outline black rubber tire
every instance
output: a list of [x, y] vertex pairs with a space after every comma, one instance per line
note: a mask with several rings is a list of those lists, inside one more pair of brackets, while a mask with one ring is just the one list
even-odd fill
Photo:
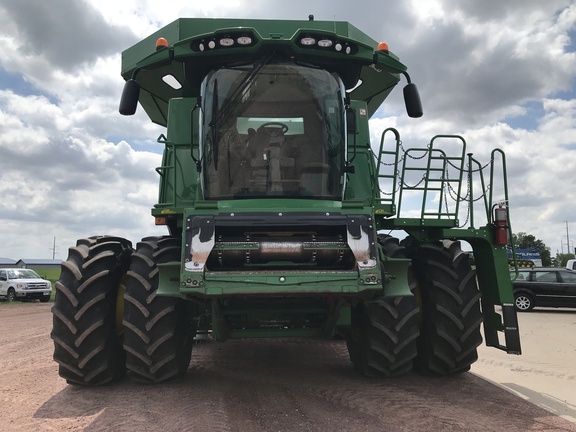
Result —
[[[412, 371], [413, 361], [417, 353], [418, 323], [419, 310], [414, 296], [390, 297], [381, 296], [375, 299], [362, 302], [351, 309], [351, 328], [347, 336], [347, 345], [350, 357], [356, 371], [361, 374], [368, 377], [397, 376]], [[397, 258], [405, 257], [404, 247], [399, 246], [397, 239], [389, 236], [379, 236], [379, 242], [386, 256]], [[407, 275], [410, 284], [413, 280], [410, 268]]]
[[68, 259], [62, 263], [60, 278], [56, 284], [56, 293], [53, 308], [53, 327], [51, 336], [54, 341], [54, 359], [59, 365], [59, 375], [71, 384], [84, 385], [102, 385], [121, 379], [125, 373], [125, 356], [122, 347], [122, 331], [119, 316], [122, 310], [123, 279], [128, 269], [132, 250], [131, 241], [116, 237], [102, 236], [78, 240], [76, 246], [69, 249]]
[[192, 316], [186, 312], [186, 302], [180, 298], [155, 296], [158, 286], [158, 264], [173, 261], [181, 261], [181, 239], [174, 237], [148, 237], [138, 243], [136, 252], [132, 255], [132, 263], [129, 271], [125, 297], [124, 321], [125, 333], [124, 346], [127, 356], [127, 367], [129, 376], [136, 382], [145, 383], [158, 383], [166, 381], [175, 381], [183, 379], [189, 367], [193, 342], [193, 331]]
[[15, 292], [14, 288], [9, 288], [5, 297], [5, 300], [8, 302], [12, 302], [16, 300]]
[[422, 315], [420, 336], [418, 340], [418, 355], [415, 362], [415, 370], [425, 374], [451, 375], [468, 371], [471, 365], [478, 359], [477, 348], [482, 342], [481, 330], [482, 316], [480, 306], [480, 294], [476, 280], [476, 272], [470, 267], [468, 254], [464, 253], [458, 241], [447, 241], [431, 244], [419, 244], [411, 239], [406, 242], [413, 263], [413, 269], [418, 281], [418, 295], [421, 301]]
[[516, 293], [515, 296], [515, 306], [516, 310], [522, 312], [526, 312], [532, 310], [535, 306], [534, 300], [532, 296], [526, 293]]

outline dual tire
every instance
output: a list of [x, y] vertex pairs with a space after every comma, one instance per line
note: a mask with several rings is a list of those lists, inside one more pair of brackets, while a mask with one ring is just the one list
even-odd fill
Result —
[[414, 296], [398, 297], [382, 297], [361, 303], [352, 309], [352, 326], [347, 341], [350, 357], [356, 370], [366, 376], [394, 376], [413, 370], [425, 374], [449, 375], [468, 371], [478, 357], [477, 348], [482, 342], [480, 330], [482, 319], [480, 307], [480, 295], [476, 281], [475, 272], [469, 265], [468, 255], [461, 250], [460, 243], [449, 241], [423, 244], [408, 240], [400, 245], [397, 239], [387, 236], [381, 236], [379, 242], [386, 256], [396, 258], [408, 257], [412, 260], [408, 272], [408, 280]]
[[[59, 365], [59, 374], [71, 384], [102, 385], [120, 379], [127, 369], [134, 381], [153, 383], [182, 379], [189, 366], [195, 329], [185, 301], [179, 298], [157, 296], [159, 271], [158, 264], [180, 260], [180, 240], [172, 237], [150, 237], [142, 240], [134, 253], [129, 240], [113, 237], [95, 237], [81, 240], [70, 250], [68, 259], [63, 263], [60, 280], [56, 284], [56, 295], [53, 310], [54, 358]], [[394, 258], [411, 257], [412, 264], [408, 271], [408, 279], [415, 296], [381, 297], [362, 302], [352, 309], [352, 327], [346, 339], [350, 356], [356, 370], [365, 376], [393, 376], [405, 373], [414, 368], [420, 372], [446, 375], [467, 371], [477, 358], [477, 348], [482, 341], [480, 330], [482, 320], [479, 291], [466, 254], [462, 252], [458, 242], [401, 245], [392, 237], [384, 236], [379, 239], [384, 255]]]
[[120, 238], [104, 236], [79, 240], [75, 247], [70, 248], [68, 258], [63, 264], [60, 278], [56, 285], [56, 294], [53, 309], [53, 329], [50, 335], [54, 341], [54, 359], [59, 365], [59, 374], [71, 384], [84, 385], [103, 385], [121, 379], [127, 371], [135, 381], [149, 383], [182, 378], [188, 369], [192, 344], [189, 326], [185, 321], [184, 304], [182, 299], [155, 296], [158, 286], [158, 269], [157, 264], [180, 259], [180, 240], [170, 237], [153, 237], [144, 239], [134, 252], [129, 241]]

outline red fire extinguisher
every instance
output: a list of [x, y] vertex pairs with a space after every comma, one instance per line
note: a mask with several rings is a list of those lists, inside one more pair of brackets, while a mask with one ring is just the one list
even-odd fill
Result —
[[500, 204], [495, 208], [494, 213], [495, 237], [495, 243], [499, 245], [506, 245], [508, 242], [508, 236], [507, 213], [507, 208]]

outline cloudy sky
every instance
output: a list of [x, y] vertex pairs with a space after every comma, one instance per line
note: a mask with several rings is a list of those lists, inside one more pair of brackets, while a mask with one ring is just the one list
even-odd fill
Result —
[[114, 0], [0, 0], [0, 256], [17, 260], [21, 258], [52, 258], [54, 237], [56, 241], [55, 257], [64, 259], [77, 238], [100, 234], [120, 235], [136, 242], [144, 236], [166, 233], [155, 227], [149, 210], [157, 200], [157, 175], [153, 169], [160, 164], [162, 146], [155, 141], [163, 129], [150, 123], [141, 108], [133, 118], [118, 115], [118, 101], [124, 84], [120, 74], [120, 52], [179, 17], [306, 19], [312, 13], [319, 20], [346, 20], [378, 40], [385, 41], [407, 66], [420, 91], [425, 113], [422, 119], [409, 119], [404, 112], [399, 87], [371, 122], [371, 132], [377, 141], [381, 130], [392, 125], [400, 130], [404, 146], [421, 145], [437, 134], [462, 134], [477, 159], [489, 161], [491, 148], [500, 147], [507, 156], [512, 222], [515, 232], [525, 231], [545, 241], [553, 253], [566, 249], [566, 222], [571, 240], [576, 246], [576, 190], [572, 176], [576, 176], [576, 5], [573, 0], [412, 0], [304, 1], [250, 0], [190, 1]]

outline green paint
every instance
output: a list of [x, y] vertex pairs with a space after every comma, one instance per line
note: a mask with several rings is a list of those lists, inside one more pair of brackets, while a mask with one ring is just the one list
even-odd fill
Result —
[[[488, 182], [484, 180], [480, 164], [468, 152], [463, 137], [446, 135], [434, 136], [426, 148], [408, 148], [394, 128], [386, 129], [378, 146], [371, 147], [368, 122], [408, 69], [394, 54], [376, 50], [377, 42], [349, 23], [325, 21], [178, 19], [125, 51], [122, 57], [122, 76], [127, 80], [133, 76], [140, 87], [139, 102], [152, 121], [168, 128], [158, 140], [165, 147], [161, 166], [156, 169], [160, 177], [158, 202], [151, 211], [154, 217], [164, 217], [171, 234], [182, 238], [182, 260], [159, 265], [159, 296], [179, 296], [208, 306], [213, 337], [222, 340], [232, 337], [325, 336], [350, 324], [350, 306], [373, 297], [410, 295], [407, 276], [410, 260], [385, 257], [376, 240], [377, 230], [403, 230], [419, 242], [432, 242], [444, 239], [463, 239], [472, 245], [476, 259], [486, 330], [493, 346], [495, 333], [506, 328], [493, 306], [514, 302], [504, 246], [495, 245], [491, 218], [492, 186], [499, 182], [494, 169], [500, 167], [507, 201], [506, 167], [503, 152], [493, 151]], [[484, 204], [487, 225], [475, 227], [474, 202]], [[404, 216], [403, 210], [416, 195], [421, 197], [419, 215]], [[470, 206], [468, 228], [460, 228], [461, 204]], [[451, 208], [444, 208], [448, 192], [463, 198]], [[155, 43], [159, 36], [168, 39], [169, 47], [155, 51]], [[482, 191], [475, 195], [472, 187], [478, 174]], [[457, 176], [445, 177], [452, 166], [457, 169]], [[353, 117], [356, 130], [345, 127]], [[416, 179], [411, 185], [405, 180], [411, 175]], [[171, 87], [166, 76], [179, 84]]]

